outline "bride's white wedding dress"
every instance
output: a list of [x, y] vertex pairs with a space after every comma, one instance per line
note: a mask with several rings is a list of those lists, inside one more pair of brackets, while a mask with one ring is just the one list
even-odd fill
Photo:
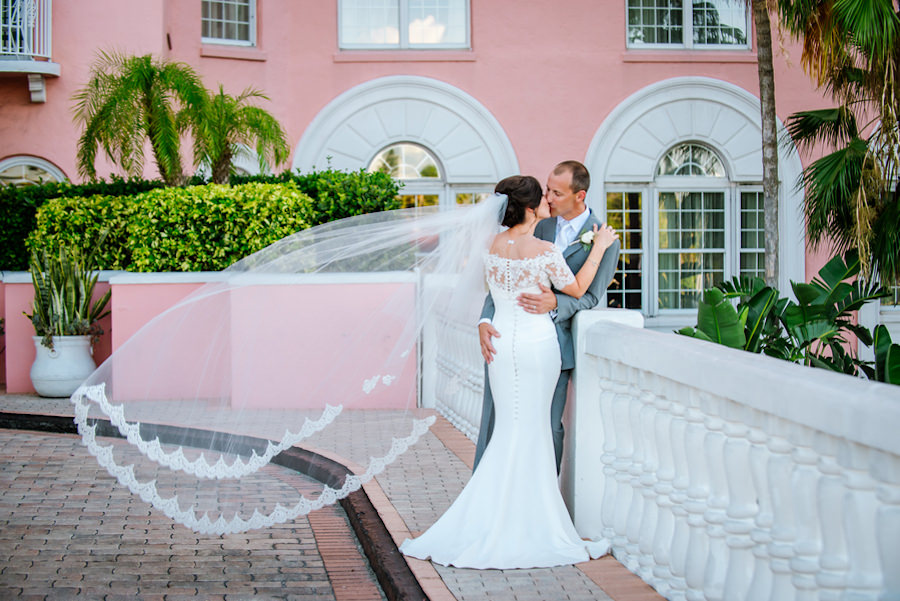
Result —
[[485, 272], [495, 307], [493, 323], [502, 336], [494, 339], [496, 354], [489, 366], [489, 376], [495, 409], [495, 424], [491, 440], [476, 471], [450, 508], [422, 535], [401, 545], [400, 550], [407, 555], [457, 567], [499, 569], [547, 567], [577, 563], [607, 554], [608, 543], [584, 541], [577, 534], [559, 490], [550, 424], [550, 407], [553, 393], [560, 371], [560, 352], [554, 324], [548, 314], [529, 314], [518, 306], [516, 299], [521, 292], [539, 292], [538, 283], [562, 288], [575, 279], [558, 249], [528, 259], [508, 259], [492, 254], [485, 255]]

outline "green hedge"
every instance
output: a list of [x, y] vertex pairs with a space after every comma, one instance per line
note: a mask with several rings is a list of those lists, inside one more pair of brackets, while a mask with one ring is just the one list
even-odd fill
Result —
[[161, 181], [113, 178], [110, 182], [101, 181], [82, 185], [74, 185], [67, 182], [24, 187], [0, 186], [0, 270], [23, 271], [28, 269], [28, 251], [25, 244], [26, 239], [35, 226], [35, 213], [48, 200], [54, 198], [66, 198], [105, 195], [130, 197], [164, 185]]
[[[75, 185], [66, 183], [20, 188], [0, 188], [0, 270], [27, 271], [29, 250], [25, 240], [30, 236], [30, 246], [55, 246], [61, 243], [90, 246], [104, 229], [109, 234], [99, 253], [100, 265], [106, 269], [125, 269], [137, 271], [219, 269], [232, 262], [242, 252], [252, 252], [276, 240], [275, 234], [288, 234], [299, 229], [359, 214], [399, 208], [397, 183], [385, 173], [346, 172], [330, 169], [307, 174], [286, 171], [280, 175], [233, 177], [232, 184], [285, 184], [309, 198], [297, 203], [291, 193], [284, 207], [271, 207], [271, 212], [252, 218], [245, 214], [233, 227], [226, 222], [238, 212], [253, 211], [251, 198], [232, 198], [220, 188], [211, 195], [198, 192], [193, 185], [183, 188], [193, 201], [180, 206], [174, 199], [179, 196], [178, 188], [164, 188], [160, 181], [114, 179], [110, 182]], [[279, 213], [296, 212], [295, 230], [284, 229]], [[161, 212], [143, 193], [157, 189], [160, 196], [148, 196], [169, 207]], [[265, 197], [276, 206], [281, 201], [275, 192], [267, 191]], [[208, 247], [200, 249], [203, 243], [194, 226], [204, 229]], [[159, 224], [160, 231], [155, 235], [153, 222], [143, 218], [152, 214]], [[235, 232], [242, 227], [250, 239], [238, 240]], [[35, 215], [42, 206], [46, 214], [38, 226]], [[152, 258], [148, 248], [167, 256], [166, 260]], [[181, 223], [187, 236], [182, 240], [175, 232]], [[203, 179], [195, 177], [190, 182], [203, 187]], [[204, 226], [196, 225], [205, 221], [204, 210], [212, 213]], [[189, 216], [177, 216], [182, 209]], [[246, 188], [259, 192], [265, 188]], [[272, 230], [267, 219], [276, 226]]]
[[317, 225], [357, 215], [399, 208], [400, 204], [398, 196], [399, 186], [387, 173], [369, 173], [362, 169], [350, 172], [327, 169], [305, 174], [288, 171], [275, 175], [231, 176], [231, 184], [251, 182], [281, 183], [292, 182], [303, 192], [314, 200], [311, 225]]
[[309, 226], [311, 199], [291, 183], [281, 184], [250, 183], [236, 186], [208, 185], [183, 188], [159, 188], [131, 198], [103, 196], [49, 200], [38, 212], [36, 227], [28, 239], [27, 246], [55, 249], [61, 244], [76, 245], [85, 248], [95, 244], [104, 230], [109, 232], [98, 253], [98, 266], [102, 269], [124, 269], [132, 272], [221, 270], [238, 260], [290, 234]]

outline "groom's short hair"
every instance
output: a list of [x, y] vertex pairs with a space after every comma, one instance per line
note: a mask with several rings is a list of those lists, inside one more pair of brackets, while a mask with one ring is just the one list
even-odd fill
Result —
[[565, 172], [570, 172], [572, 176], [571, 181], [571, 188], [573, 192], [583, 191], [587, 192], [590, 186], [590, 176], [588, 170], [581, 162], [573, 160], [569, 160], [559, 163], [552, 172], [556, 175], [560, 175]]

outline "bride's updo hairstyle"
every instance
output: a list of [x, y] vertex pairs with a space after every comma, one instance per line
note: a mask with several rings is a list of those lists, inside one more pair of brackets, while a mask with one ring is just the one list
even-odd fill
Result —
[[495, 188], [495, 193], [506, 195], [508, 199], [506, 211], [500, 224], [506, 227], [512, 227], [524, 221], [526, 208], [535, 209], [540, 206], [542, 195], [542, 188], [537, 179], [531, 176], [516, 175], [508, 177], [500, 181]]

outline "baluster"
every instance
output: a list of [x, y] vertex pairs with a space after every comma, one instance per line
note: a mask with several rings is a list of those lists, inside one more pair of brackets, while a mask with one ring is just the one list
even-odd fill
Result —
[[[756, 490], [759, 507], [751, 532], [751, 539], [754, 544], [752, 551], [755, 559], [754, 564], [753, 575], [747, 597], [747, 601], [766, 601], [770, 599], [773, 577], [768, 547], [771, 540], [771, 529], [773, 521], [772, 499], [767, 474], [770, 454], [767, 442], [768, 438], [764, 430], [751, 427], [748, 437], [751, 444], [749, 455], [752, 481]], [[765, 423], [768, 418], [759, 415]], [[766, 425], [760, 425], [763, 429]]]
[[723, 433], [724, 421], [718, 417], [709, 416], [705, 420], [707, 431], [704, 441], [704, 449], [709, 471], [709, 490], [708, 505], [703, 517], [707, 525], [707, 532], [709, 539], [709, 549], [706, 562], [703, 589], [705, 598], [711, 601], [719, 601], [723, 598], [725, 576], [727, 568], [728, 548], [726, 544], [724, 525], [728, 503], [728, 493], [724, 462], [724, 453], [725, 437]]
[[[767, 441], [771, 454], [768, 463], [769, 488], [772, 499], [773, 523], [770, 531], [772, 539], [767, 548], [769, 553], [773, 577], [770, 599], [795, 599], [796, 593], [791, 581], [792, 572], [790, 562], [794, 555], [793, 546], [796, 539], [796, 520], [791, 495], [791, 485], [794, 463], [791, 454], [794, 446], [784, 438], [773, 436]], [[773, 425], [785, 426], [780, 421], [773, 419]]]
[[796, 434], [792, 440], [796, 446], [792, 453], [794, 464], [791, 486], [794, 505], [797, 509], [796, 516], [796, 541], [794, 545], [794, 556], [790, 564], [793, 571], [792, 583], [798, 591], [797, 599], [812, 601], [819, 598], [819, 588], [815, 577], [819, 569], [819, 559], [822, 544], [816, 509], [816, 495], [820, 473], [817, 467], [818, 453], [812, 449], [812, 432], [803, 426], [794, 426]]
[[640, 413], [641, 437], [644, 441], [644, 457], [642, 473], [639, 479], [640, 490], [643, 497], [643, 510], [640, 520], [638, 539], [639, 575], [647, 582], [652, 581], [654, 560], [653, 553], [653, 543], [657, 526], [659, 509], [656, 500], [655, 488], [659, 466], [659, 452], [655, 429], [656, 417], [659, 412], [656, 402], [657, 377], [644, 371], [641, 378], [643, 406]]
[[900, 601], [900, 459], [895, 455], [873, 450], [872, 455], [872, 471], [881, 479], [888, 480], [880, 483], [876, 489], [876, 497], [882, 504], [876, 515], [876, 531], [881, 568], [884, 578], [881, 600]]
[[[882, 585], [882, 578], [877, 546], [878, 542], [875, 529], [878, 503], [875, 493], [875, 482], [868, 471], [869, 450], [856, 443], [848, 442], [842, 446], [843, 451], [837, 458], [845, 467], [844, 476], [847, 489], [845, 496], [844, 513], [843, 517], [847, 535], [849, 566], [847, 587], [842, 598], [851, 599], [877, 599]], [[885, 566], [887, 570], [896, 570], [898, 566]]]
[[634, 450], [634, 433], [631, 428], [630, 417], [630, 412], [633, 401], [630, 383], [630, 368], [623, 366], [617, 366], [617, 378], [626, 384], [617, 392], [613, 405], [614, 422], [617, 432], [615, 455], [613, 464], [616, 482], [615, 513], [613, 522], [614, 532], [611, 540], [613, 546], [616, 550], [616, 557], [623, 561], [626, 557], [626, 548], [627, 540], [626, 533], [628, 516], [633, 500], [633, 491], [630, 484], [631, 476], [629, 472]]
[[[671, 561], [671, 550], [674, 527], [673, 503], [670, 497], [673, 490], [672, 483], [675, 476], [671, 435], [672, 414], [671, 409], [672, 403], [662, 394], [657, 394], [654, 400], [657, 411], [654, 417], [654, 436], [656, 443], [658, 463], [657, 478], [653, 488], [656, 495], [657, 513], [657, 523], [652, 542], [653, 565], [650, 583], [661, 595], [668, 596], [671, 587], [670, 582], [672, 578]], [[657, 381], [657, 390], [662, 391], [662, 382]]]
[[673, 418], [670, 427], [673, 456], [674, 476], [672, 483], [672, 492], [670, 496], [674, 521], [671, 551], [671, 599], [684, 599], [687, 584], [685, 580], [689, 531], [687, 519], [688, 514], [685, 506], [689, 482], [688, 461], [686, 446], [686, 434], [687, 426], [685, 401], [687, 393], [685, 388], [673, 384], [673, 393], [669, 398], [676, 399], [671, 406]]
[[759, 510], [753, 479], [747, 476], [751, 474], [750, 443], [750, 430], [741, 419], [740, 408], [729, 405], [729, 409], [736, 410], [735, 418], [742, 421], [726, 421], [723, 427], [726, 440], [723, 450], [723, 458], [729, 494], [729, 501], [723, 526], [726, 534], [726, 542], [728, 549], [727, 569], [724, 586], [724, 600], [744, 600], [748, 594], [753, 574], [754, 560], [752, 550], [754, 543], [750, 535], [754, 525], [754, 519]]
[[689, 535], [685, 566], [686, 598], [690, 601], [702, 601], [705, 570], [709, 547], [706, 532], [706, 522], [703, 517], [708, 507], [709, 485], [708, 467], [704, 451], [704, 440], [707, 432], [703, 423], [704, 417], [701, 411], [696, 408], [697, 391], [691, 391], [692, 402], [686, 413], [687, 425], [685, 438], [688, 470], [690, 483], [685, 504], [689, 529]]
[[615, 477], [615, 469], [613, 465], [616, 457], [615, 452], [617, 445], [617, 435], [614, 412], [614, 405], [617, 396], [625, 391], [625, 384], [616, 378], [618, 371], [614, 369], [611, 361], [603, 360], [597, 365], [604, 383], [600, 398], [600, 403], [604, 438], [603, 451], [600, 457], [604, 482], [601, 508], [602, 536], [611, 541], [614, 535], [614, 522], [618, 484]]
[[646, 452], [646, 441], [643, 435], [641, 423], [641, 413], [645, 403], [643, 392], [640, 388], [639, 373], [635, 368], [629, 371], [629, 394], [631, 401], [629, 408], [629, 430], [632, 434], [633, 450], [628, 469], [627, 485], [631, 488], [631, 502], [628, 509], [625, 525], [625, 555], [623, 563], [632, 573], [637, 573], [639, 569], [639, 546], [640, 524], [645, 502], [640, 481], [643, 470]]
[[827, 437], [827, 442], [831, 442], [831, 453], [819, 456], [819, 469], [823, 476], [818, 481], [816, 506], [822, 533], [822, 551], [820, 557], [820, 569], [817, 575], [817, 581], [820, 587], [820, 600], [825, 601], [839, 601], [847, 584], [849, 564], [846, 535], [842, 517], [844, 513], [844, 496], [846, 492], [843, 476], [843, 470], [833, 455], [837, 446], [831, 437]]

